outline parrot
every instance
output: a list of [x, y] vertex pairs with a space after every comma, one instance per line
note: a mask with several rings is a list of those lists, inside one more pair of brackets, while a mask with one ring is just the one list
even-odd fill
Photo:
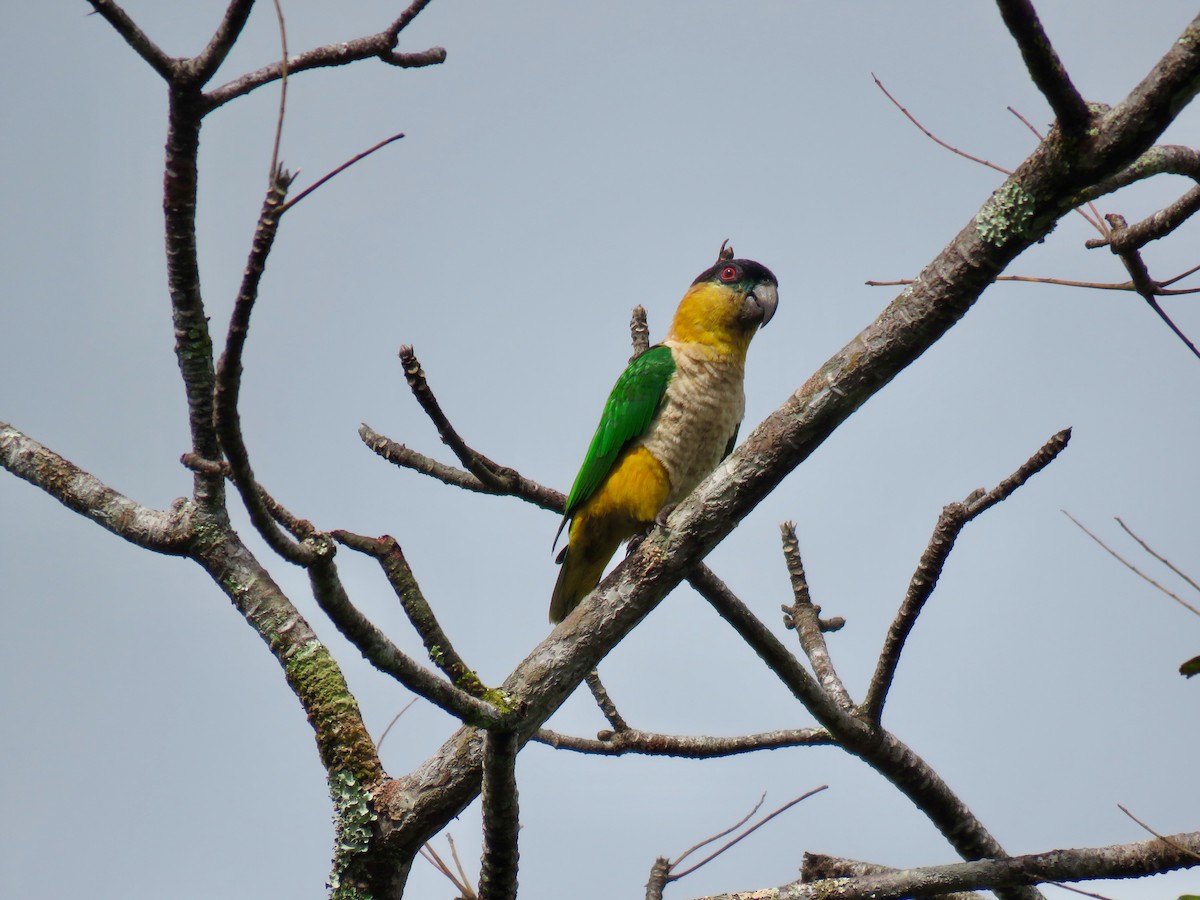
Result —
[[552, 594], [549, 612], [550, 623], [560, 623], [595, 586], [621, 543], [665, 518], [732, 450], [744, 412], [744, 373], [748, 347], [756, 331], [773, 317], [778, 303], [778, 280], [768, 268], [753, 260], [736, 258], [725, 243], [716, 263], [697, 276], [681, 299], [665, 339], [632, 360], [613, 387], [568, 498], [554, 544], [568, 525], [568, 542], [557, 559], [561, 567]]

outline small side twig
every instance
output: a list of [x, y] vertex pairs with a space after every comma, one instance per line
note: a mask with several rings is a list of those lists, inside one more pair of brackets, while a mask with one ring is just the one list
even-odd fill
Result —
[[591, 670], [585, 678], [586, 683], [601, 711], [615, 732], [621, 732], [629, 730], [629, 726], [619, 712], [600, 679], [597, 670]]
[[1118, 803], [1118, 808], [1129, 818], [1143, 829], [1179, 852], [1186, 854], [1194, 858], [1200, 863], [1200, 853], [1183, 846], [1178, 842], [1171, 838], [1163, 835], [1151, 827], [1129, 811], [1124, 805]]
[[630, 328], [632, 347], [631, 361], [644, 353], [649, 347], [649, 330], [646, 309], [640, 304], [633, 308], [630, 324]]
[[1100, 538], [1067, 511], [1062, 509], [1063, 514], [1087, 535], [1107, 552], [1139, 577], [1193, 613], [1200, 616], [1200, 609], [1198, 609], [1142, 571], [1110, 547]]
[[280, 214], [292, 208], [301, 201], [333, 178], [382, 148], [405, 137], [404, 133], [397, 133], [378, 142], [347, 160], [320, 178], [314, 183], [298, 193], [281, 207]]
[[824, 635], [825, 628], [820, 617], [820, 608], [812, 602], [799, 550], [794, 522], [785, 522], [780, 525], [783, 551], [794, 597], [793, 605], [782, 607], [785, 617], [785, 626], [796, 630], [801, 645], [813, 667], [813, 671], [825, 692], [843, 709], [850, 711], [855, 705], [834, 667]]
[[881, 720], [884, 704], [894, 678], [902, 650], [926, 601], [932, 593], [957, 538], [967, 523], [1009, 496], [1035, 474], [1049, 465], [1068, 444], [1071, 432], [1069, 428], [1054, 435], [1024, 464], [990, 491], [976, 490], [961, 502], [947, 505], [943, 510], [928, 544], [911, 579], [904, 599], [890, 627], [863, 705], [863, 713], [870, 722], [877, 723]]
[[[1190, 585], [1195, 591], [1200, 592], [1200, 584], [1185, 573], [1156, 551], [1151, 546], [1128, 527], [1120, 517], [1116, 517], [1115, 520], [1121, 528], [1149, 554]], [[1200, 615], [1200, 610], [1192, 609], [1192, 611]]]
[[[829, 785], [822, 785], [797, 797], [765, 816], [698, 862], [681, 871], [678, 867], [683, 861], [697, 851], [733, 833], [743, 826], [758, 812], [765, 800], [765, 793], [747, 814], [733, 825], [699, 842], [668, 863], [664, 858], [657, 859], [652, 869], [646, 897], [655, 900], [661, 897], [661, 889], [668, 883], [680, 880], [723, 854], [780, 815], [804, 800], [827, 789]], [[659, 884], [658, 894], [651, 894], [650, 885]]]

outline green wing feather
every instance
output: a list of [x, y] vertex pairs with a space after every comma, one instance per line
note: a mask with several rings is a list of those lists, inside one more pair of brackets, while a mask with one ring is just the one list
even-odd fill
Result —
[[559, 533], [578, 508], [595, 492], [607, 476], [620, 453], [629, 443], [645, 432], [662, 402], [668, 383], [676, 368], [670, 347], [656, 345], [632, 361], [616, 382], [602, 413], [601, 420], [589, 446], [583, 463], [570, 492]]

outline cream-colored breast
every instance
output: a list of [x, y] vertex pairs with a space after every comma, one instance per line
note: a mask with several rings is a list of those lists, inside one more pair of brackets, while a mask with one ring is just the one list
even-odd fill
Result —
[[676, 367], [655, 421], [640, 441], [663, 465], [671, 482], [667, 502], [674, 505], [686, 497], [717, 465], [744, 414], [744, 365], [736, 359], [714, 357], [712, 351], [700, 345], [666, 341], [673, 351]]

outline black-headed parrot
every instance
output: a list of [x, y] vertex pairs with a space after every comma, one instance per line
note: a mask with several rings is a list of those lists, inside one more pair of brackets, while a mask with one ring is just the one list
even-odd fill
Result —
[[683, 296], [666, 337], [630, 363], [613, 388], [570, 493], [558, 535], [570, 521], [568, 543], [558, 560], [561, 565], [548, 613], [551, 623], [561, 622], [598, 583], [609, 560], [621, 543], [654, 523], [661, 513], [684, 499], [732, 449], [744, 412], [744, 372], [747, 349], [755, 332], [772, 318], [778, 302], [777, 279], [763, 264], [747, 259], [735, 259], [724, 247], [717, 263], [698, 276]]

